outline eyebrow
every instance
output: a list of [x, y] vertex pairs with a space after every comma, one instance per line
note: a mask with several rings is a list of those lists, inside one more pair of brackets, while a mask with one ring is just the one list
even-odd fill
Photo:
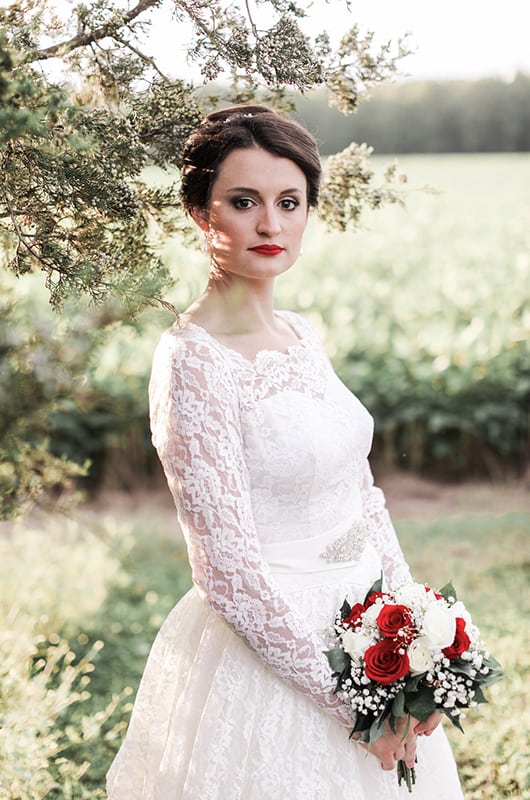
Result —
[[[238, 186], [232, 187], [226, 190], [226, 193], [243, 193], [247, 194], [260, 195], [260, 192], [256, 189], [251, 187]], [[283, 190], [279, 194], [281, 195], [296, 194], [303, 194], [303, 190], [295, 187]]]

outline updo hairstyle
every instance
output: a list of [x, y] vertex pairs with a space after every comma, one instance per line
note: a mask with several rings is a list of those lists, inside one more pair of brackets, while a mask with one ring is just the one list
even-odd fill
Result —
[[284, 118], [265, 105], [248, 105], [233, 106], [211, 113], [189, 137], [184, 145], [181, 190], [181, 198], [185, 209], [189, 212], [194, 208], [206, 209], [209, 204], [212, 186], [223, 161], [232, 150], [259, 147], [276, 156], [289, 159], [301, 169], [307, 179], [307, 202], [310, 207], [317, 206], [321, 172], [321, 164], [315, 139], [298, 123]]

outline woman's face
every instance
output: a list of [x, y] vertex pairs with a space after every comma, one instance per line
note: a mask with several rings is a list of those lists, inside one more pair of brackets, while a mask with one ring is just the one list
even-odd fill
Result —
[[276, 156], [258, 147], [233, 150], [222, 163], [212, 187], [209, 208], [201, 210], [196, 209], [192, 216], [207, 236], [214, 268], [218, 271], [252, 279], [272, 278], [286, 271], [294, 262], [300, 253], [302, 236], [306, 226], [308, 213], [306, 177], [300, 168], [289, 159]]

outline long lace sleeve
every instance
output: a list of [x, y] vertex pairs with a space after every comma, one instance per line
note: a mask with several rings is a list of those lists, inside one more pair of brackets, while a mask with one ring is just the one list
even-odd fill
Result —
[[250, 504], [248, 471], [245, 464], [239, 415], [238, 392], [230, 369], [207, 344], [169, 333], [162, 337], [155, 356], [150, 386], [150, 409], [153, 438], [178, 510], [179, 518], [187, 543], [194, 581], [205, 593], [212, 608], [225, 619], [270, 669], [345, 724], [352, 723], [346, 704], [333, 693], [334, 684], [320, 641], [288, 603], [271, 577], [260, 551]]
[[382, 490], [375, 486], [373, 476], [368, 461], [366, 461], [361, 480], [361, 492], [364, 518], [370, 522], [370, 540], [379, 554], [382, 561], [384, 575], [389, 587], [393, 588], [412, 580], [409, 568], [406, 562], [388, 512]]

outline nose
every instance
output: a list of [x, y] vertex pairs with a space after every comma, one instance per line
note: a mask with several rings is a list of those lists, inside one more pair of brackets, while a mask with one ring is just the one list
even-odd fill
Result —
[[263, 205], [257, 222], [256, 229], [259, 235], [271, 237], [279, 233], [281, 229], [281, 225], [277, 208], [274, 206]]

